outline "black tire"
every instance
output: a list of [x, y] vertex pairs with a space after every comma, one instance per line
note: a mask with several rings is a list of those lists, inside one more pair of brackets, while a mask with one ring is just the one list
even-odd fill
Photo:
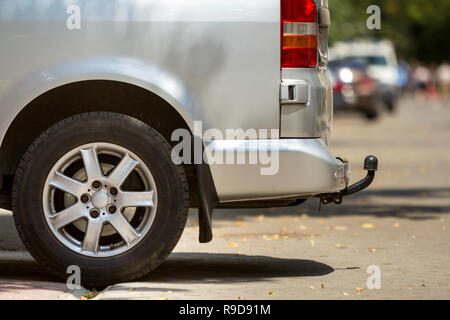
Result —
[[379, 112], [376, 110], [366, 110], [364, 113], [365, 116], [367, 120], [372, 121], [373, 121], [377, 120], [379, 116]]
[[[134, 280], [145, 275], [160, 265], [169, 255], [176, 245], [183, 231], [187, 218], [189, 202], [188, 186], [183, 167], [174, 165], [170, 156], [171, 145], [157, 132], [142, 122], [127, 116], [113, 113], [97, 112], [73, 116], [58, 123], [47, 130], [38, 137], [27, 150], [18, 167], [15, 177], [12, 198], [14, 217], [18, 232], [28, 250], [39, 263], [51, 272], [62, 279], [68, 279], [67, 266], [76, 265], [81, 268], [81, 283], [88, 288], [100, 288], [113, 283]], [[158, 203], [154, 220], [147, 234], [133, 247], [127, 251], [113, 257], [88, 257], [71, 250], [56, 238], [49, 226], [44, 215], [42, 200], [43, 189], [49, 172], [58, 159], [70, 150], [82, 145], [99, 141], [119, 145], [126, 148], [138, 156], [150, 170], [158, 190]]]
[[392, 98], [387, 101], [386, 102], [386, 107], [389, 113], [395, 113], [397, 109], [397, 102], [395, 98]]

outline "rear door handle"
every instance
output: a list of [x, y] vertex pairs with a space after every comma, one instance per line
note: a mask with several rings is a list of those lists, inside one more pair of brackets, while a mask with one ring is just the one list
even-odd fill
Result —
[[301, 80], [285, 80], [281, 83], [280, 92], [280, 100], [281, 104], [304, 104], [308, 103], [308, 95], [309, 97], [308, 88], [308, 82]]

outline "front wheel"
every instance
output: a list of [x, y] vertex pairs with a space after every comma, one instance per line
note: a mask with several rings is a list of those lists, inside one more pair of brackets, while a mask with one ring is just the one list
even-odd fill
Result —
[[154, 130], [138, 120], [122, 115], [110, 113], [89, 113], [72, 117], [57, 124], [46, 131], [32, 144], [25, 154], [17, 170], [13, 190], [13, 211], [19, 233], [25, 245], [38, 262], [60, 277], [67, 277], [67, 267], [73, 265], [80, 267], [82, 284], [93, 287], [103, 286], [116, 282], [133, 280], [153, 270], [170, 254], [180, 237], [187, 219], [188, 199], [187, 181], [182, 166], [174, 165], [170, 157], [170, 145]]

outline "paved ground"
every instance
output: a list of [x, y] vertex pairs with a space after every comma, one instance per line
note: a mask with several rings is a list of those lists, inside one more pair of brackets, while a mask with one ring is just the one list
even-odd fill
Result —
[[[363, 176], [362, 162], [365, 155], [372, 153], [380, 158], [380, 170], [375, 183], [370, 189], [345, 200], [344, 204], [324, 207], [318, 213], [318, 201], [312, 200], [300, 207], [262, 210], [223, 210], [215, 212], [215, 239], [209, 244], [198, 244], [195, 211], [191, 216], [181, 241], [167, 262], [150, 275], [138, 282], [119, 284], [108, 288], [95, 299], [365, 299], [394, 299], [411, 298], [450, 299], [450, 253], [449, 249], [450, 191], [450, 105], [412, 101], [405, 99], [395, 116], [384, 115], [377, 123], [369, 123], [355, 115], [342, 115], [336, 118], [331, 145], [332, 152], [347, 157], [351, 162], [353, 182]], [[0, 257], [0, 299], [19, 298], [61, 298], [66, 288], [44, 272], [28, 257], [21, 253], [2, 253]], [[18, 250], [22, 247], [15, 235], [9, 213], [3, 213], [0, 217], [0, 249]], [[381, 290], [367, 289], [367, 266], [377, 265], [381, 271]]]

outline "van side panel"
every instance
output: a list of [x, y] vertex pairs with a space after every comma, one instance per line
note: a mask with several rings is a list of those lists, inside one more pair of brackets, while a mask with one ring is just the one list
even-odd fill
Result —
[[[51, 72], [58, 66], [59, 73], [66, 74], [61, 68], [74, 72], [67, 78], [73, 81], [91, 79], [107, 80], [109, 76], [104, 72], [110, 60], [130, 61], [149, 66], [140, 70], [158, 70], [166, 75], [169, 80], [160, 83], [161, 89], [176, 100], [180, 96], [191, 96], [187, 101], [178, 101], [192, 120], [203, 120], [203, 129], [214, 128], [222, 130], [237, 128], [279, 129], [280, 37], [280, 5], [278, 0], [194, 0], [190, 1], [174, 0], [125, 1], [115, 0], [46, 1], [34, 0], [26, 1], [4, 0], [0, 3], [0, 100], [1, 138], [14, 117], [26, 105], [19, 87], [28, 86], [38, 93], [41, 87], [47, 90], [49, 80], [54, 87], [67, 82]], [[75, 63], [92, 58], [99, 62], [97, 71], [94, 64], [87, 74], [80, 74], [77, 80]], [[125, 63], [121, 63], [120, 72], [132, 78], [146, 79]], [[80, 8], [80, 29], [72, 29], [74, 13], [69, 7], [72, 2]], [[116, 80], [117, 64], [115, 69], [111, 68], [111, 78]], [[180, 95], [177, 88], [189, 91]], [[36, 81], [36, 75], [40, 75], [41, 81]], [[102, 57], [108, 57], [102, 65]]]

